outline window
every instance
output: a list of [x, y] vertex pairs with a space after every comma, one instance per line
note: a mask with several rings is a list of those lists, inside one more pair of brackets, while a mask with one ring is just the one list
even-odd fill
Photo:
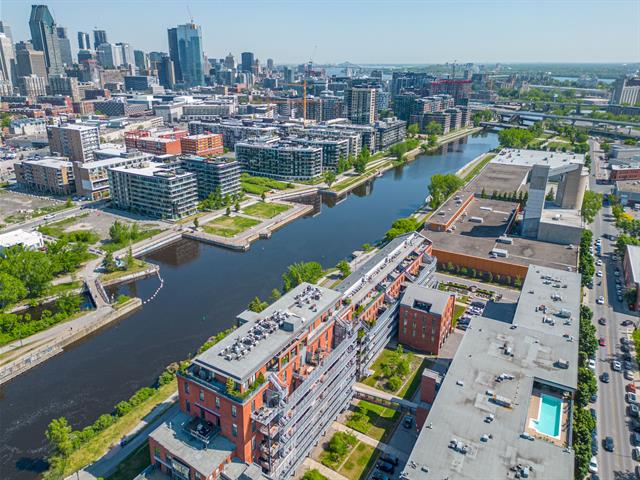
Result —
[[217, 397], [215, 399], [215, 404], [217, 409], [220, 409], [220, 399], [221, 398]]
[[154, 457], [160, 459], [161, 459], [161, 452], [159, 448], [157, 447], [155, 447], [154, 450]]
[[255, 450], [256, 448], [256, 440], [255, 435], [252, 439], [252, 449]]
[[232, 417], [236, 417], [237, 415], [237, 409], [235, 405], [232, 405], [231, 409]]
[[186, 404], [186, 412], [188, 412], [189, 414], [190, 410], [190, 403], [187, 399]]
[[189, 394], [189, 384], [190, 383], [186, 382], [184, 384], [184, 390], [186, 394]]
[[232, 424], [232, 434], [234, 437], [237, 436], [237, 424], [233, 423], [235, 424]]
[[201, 390], [200, 389], [199, 396], [200, 401], [204, 401], [204, 392], [205, 391]]
[[255, 400], [255, 399], [251, 401], [251, 411], [254, 412], [255, 412], [256, 407]]

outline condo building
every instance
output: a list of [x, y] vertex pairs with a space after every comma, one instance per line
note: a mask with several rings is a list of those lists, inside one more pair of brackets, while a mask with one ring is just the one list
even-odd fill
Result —
[[223, 139], [221, 134], [199, 134], [197, 135], [189, 135], [181, 138], [180, 141], [182, 153], [186, 155], [207, 156], [220, 155], [224, 153]]
[[323, 157], [323, 151], [321, 147], [300, 145], [290, 142], [269, 139], [265, 141], [244, 142], [235, 144], [236, 157], [244, 171], [253, 175], [263, 176], [281, 180], [306, 180], [319, 177], [322, 173]]
[[188, 132], [184, 130], [178, 130], [159, 133], [154, 133], [147, 130], [132, 130], [125, 133], [125, 145], [128, 149], [133, 149], [157, 155], [178, 155], [182, 153], [181, 142], [182, 137], [187, 136]]
[[108, 170], [111, 197], [113, 206], [120, 209], [127, 210], [151, 217], [166, 219], [178, 219], [195, 213], [197, 204], [197, 186], [195, 174], [179, 169], [175, 169], [158, 162], [149, 162], [136, 167], [119, 166]]
[[100, 148], [100, 137], [98, 127], [89, 125], [75, 124], [68, 124], [63, 126], [52, 126], [48, 128], [47, 133], [49, 141], [49, 145], [51, 153], [68, 157], [73, 162], [84, 162], [94, 160], [94, 151]]
[[241, 191], [240, 180], [240, 164], [234, 159], [225, 157], [211, 158], [207, 158], [194, 155], [187, 155], [180, 158], [181, 166], [187, 171], [191, 172], [196, 175], [198, 197], [202, 199], [207, 197], [213, 192], [219, 189], [221, 195], [224, 196], [237, 194]]
[[18, 184], [29, 190], [55, 195], [66, 196], [74, 193], [75, 189], [73, 163], [62, 157], [46, 157], [38, 160], [24, 160], [15, 164], [15, 170], [16, 180]]
[[[430, 244], [423, 236], [413, 233], [396, 238], [373, 256], [334, 290], [303, 283], [295, 287], [260, 313], [246, 311], [237, 316], [238, 328], [226, 338], [193, 359], [186, 369], [178, 373], [178, 385], [180, 412], [151, 433], [149, 443], [151, 461], [155, 468], [179, 479], [262, 479], [283, 480], [292, 476], [320, 437], [351, 401], [353, 384], [374, 355], [370, 350], [385, 347], [404, 282], [426, 282], [436, 261], [429, 256]], [[380, 319], [374, 321], [381, 310]]]
[[378, 118], [377, 104], [376, 100], [377, 90], [374, 88], [356, 87], [345, 90], [345, 104], [348, 119], [355, 124], [373, 124]]

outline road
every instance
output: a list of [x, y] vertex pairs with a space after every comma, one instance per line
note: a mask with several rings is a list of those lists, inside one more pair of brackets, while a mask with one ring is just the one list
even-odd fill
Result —
[[[593, 311], [593, 321], [597, 329], [597, 336], [605, 339], [606, 347], [599, 347], [596, 356], [596, 374], [598, 378], [598, 398], [594, 407], [597, 413], [597, 426], [599, 446], [598, 459], [600, 479], [611, 479], [630, 478], [637, 463], [631, 458], [630, 427], [631, 420], [627, 413], [627, 406], [624, 399], [626, 381], [622, 372], [614, 372], [611, 367], [613, 359], [622, 360], [622, 353], [620, 349], [620, 337], [630, 335], [632, 327], [621, 326], [622, 321], [630, 320], [636, 323], [638, 319], [623, 303], [618, 301], [616, 291], [616, 268], [621, 268], [620, 263], [613, 261], [612, 256], [616, 243], [602, 237], [603, 234], [618, 234], [612, 219], [611, 209], [607, 207], [602, 209], [591, 226], [595, 239], [601, 238], [603, 266], [596, 266], [596, 271], [602, 270], [602, 278], [595, 277], [593, 289], [587, 290], [585, 301]], [[607, 435], [614, 438], [615, 452], [607, 452], [602, 447], [602, 442]], [[609, 191], [611, 187], [607, 185], [596, 185], [594, 175], [591, 179], [591, 188], [602, 193]], [[598, 161], [597, 143], [591, 147], [594, 164]], [[610, 375], [610, 383], [603, 383], [599, 378], [605, 371]], [[596, 304], [596, 299], [602, 295], [605, 301], [603, 305]], [[600, 325], [597, 320], [604, 317], [607, 325]]]

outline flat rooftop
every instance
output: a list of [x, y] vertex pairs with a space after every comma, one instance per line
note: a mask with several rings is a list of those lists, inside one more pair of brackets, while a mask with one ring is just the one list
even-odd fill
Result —
[[575, 209], [565, 209], [557, 207], [544, 207], [540, 222], [570, 226], [578, 228], [582, 228], [582, 218], [579, 210]]
[[631, 274], [632, 280], [636, 283], [640, 283], [640, 246], [627, 245], [627, 254], [629, 257], [629, 261], [631, 268]]
[[620, 181], [616, 181], [616, 189], [621, 192], [629, 192], [640, 193], [640, 180], [622, 180]]
[[156, 428], [149, 436], [178, 458], [192, 466], [205, 477], [218, 468], [233, 452], [236, 448], [235, 444], [220, 434], [215, 435], [207, 445], [192, 436], [185, 428], [192, 418], [185, 412], [180, 412], [173, 417]]
[[[525, 433], [530, 415], [530, 406], [535, 387], [554, 387], [564, 391], [575, 389], [577, 380], [577, 336], [572, 340], [563, 336], [565, 328], [578, 333], [579, 274], [532, 265], [529, 270], [512, 324], [476, 316], [467, 330], [441, 386], [405, 468], [403, 478], [411, 480], [476, 479], [514, 479], [517, 466], [529, 467], [529, 480], [565, 480], [573, 477], [574, 453], [557, 443], [537, 438], [533, 440]], [[557, 292], [556, 284], [567, 282], [567, 289], [560, 287], [566, 297], [561, 304], [575, 314], [571, 326], [562, 326], [561, 318], [547, 314], [556, 319], [555, 327], [541, 321], [541, 313], [533, 311], [538, 302], [551, 303], [550, 297]], [[466, 454], [450, 447], [453, 440], [465, 445]], [[507, 407], [495, 400], [500, 397], [507, 402]], [[561, 368], [564, 364], [558, 361], [568, 361], [568, 368]], [[548, 282], [548, 277], [559, 281]], [[530, 288], [536, 293], [527, 293]]]
[[138, 167], [132, 166], [119, 166], [111, 168], [112, 171], [128, 173], [128, 174], [149, 177], [155, 177], [160, 176], [168, 178], [180, 177], [181, 176], [194, 175], [191, 173], [172, 170], [167, 168], [165, 164], [154, 162], [148, 162]]
[[584, 164], [585, 158], [584, 154], [579, 154], [568, 152], [551, 152], [536, 150], [532, 150], [504, 148], [490, 161], [494, 164], [523, 166], [530, 168], [537, 164], [548, 165], [553, 169], [560, 167], [569, 163], [580, 163]]
[[461, 189], [443, 203], [434, 213], [429, 219], [428, 223], [443, 225], [446, 225], [457, 213], [465, 202], [467, 202], [469, 198], [474, 196], [474, 192], [465, 189]]
[[[527, 266], [533, 262], [548, 267], [566, 270], [568, 268], [576, 269], [578, 254], [577, 248], [571, 249], [566, 246], [544, 242], [538, 240], [509, 235], [513, 240], [512, 244], [498, 242], [498, 238], [506, 233], [512, 221], [512, 217], [517, 204], [512, 202], [486, 199], [476, 197], [465, 211], [466, 215], [462, 215], [452, 224], [456, 228], [451, 233], [428, 230], [423, 230], [422, 234], [426, 236], [432, 243], [435, 251], [440, 250], [489, 259], [493, 261]], [[494, 248], [506, 249], [510, 255], [506, 258], [500, 257], [493, 258], [489, 255]], [[472, 216], [483, 219], [482, 223], [471, 221]]]
[[72, 167], [73, 163], [66, 158], [68, 157], [44, 157], [40, 159], [23, 160], [22, 163], [33, 165], [38, 165], [53, 168]]
[[342, 296], [337, 291], [306, 283], [302, 283], [288, 292], [260, 313], [246, 311], [240, 314], [238, 318], [243, 324], [227, 337], [195, 358], [193, 363], [232, 378], [239, 382], [243, 382], [282, 351], [305, 329], [316, 319], [335, 305]]
[[[451, 294], [436, 289], [423, 286], [414, 283], [410, 283], [405, 290], [401, 301], [401, 305], [422, 310], [433, 314], [442, 315], [450, 300]], [[420, 304], [426, 305], [426, 309], [418, 305]]]
[[512, 165], [490, 162], [474, 180], [464, 189], [473, 192], [479, 195], [484, 188], [486, 195], [491, 196], [492, 192], [509, 192], [518, 191], [525, 186], [530, 167], [519, 165]]

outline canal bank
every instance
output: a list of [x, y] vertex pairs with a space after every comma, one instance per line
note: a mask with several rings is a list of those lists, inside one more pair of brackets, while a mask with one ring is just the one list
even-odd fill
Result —
[[[317, 214], [299, 219], [274, 234], [270, 240], [258, 241], [248, 252], [240, 253], [183, 240], [151, 253], [145, 259], [160, 266], [165, 285], [155, 299], [127, 318], [72, 346], [61, 354], [0, 388], [0, 412], [11, 412], [0, 417], [0, 477], [9, 480], [33, 479], [45, 468], [46, 445], [43, 433], [51, 419], [65, 415], [76, 429], [90, 423], [141, 387], [151, 384], [168, 364], [188, 357], [211, 335], [232, 325], [238, 312], [242, 311], [253, 297], [267, 298], [273, 288], [282, 285], [281, 275], [289, 264], [300, 261], [320, 261], [325, 267], [332, 266], [366, 243], [372, 243], [381, 238], [394, 220], [411, 214], [423, 204], [430, 177], [436, 173], [453, 173], [481, 154], [497, 146], [497, 135], [488, 134], [459, 140], [443, 147], [437, 154], [418, 157], [415, 161], [389, 171], [357, 188], [343, 201], [337, 204], [329, 199], [315, 202]], [[114, 292], [147, 299], [157, 290], [159, 281], [155, 276], [121, 286]]]

